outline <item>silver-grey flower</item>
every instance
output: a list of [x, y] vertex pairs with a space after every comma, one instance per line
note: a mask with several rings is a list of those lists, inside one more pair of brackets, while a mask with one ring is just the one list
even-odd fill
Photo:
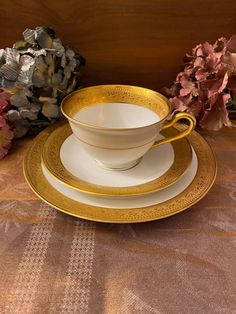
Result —
[[69, 47], [64, 45], [56, 35], [53, 29], [46, 27], [37, 27], [34, 29], [26, 29], [23, 33], [23, 38], [15, 43], [12, 48], [0, 49], [0, 87], [9, 91], [12, 95], [10, 99], [12, 107], [6, 115], [8, 119], [14, 123], [14, 127], [15, 137], [20, 137], [28, 133], [33, 134], [61, 117], [59, 107], [61, 101], [64, 96], [79, 87], [79, 67], [84, 64], [84, 58], [77, 54]]

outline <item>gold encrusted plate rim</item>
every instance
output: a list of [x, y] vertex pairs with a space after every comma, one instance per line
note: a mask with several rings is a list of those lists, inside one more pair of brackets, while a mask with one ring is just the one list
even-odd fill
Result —
[[[120, 223], [130, 223], [145, 222], [164, 218], [181, 212], [193, 205], [203, 198], [212, 186], [215, 180], [217, 171], [217, 167], [215, 158], [210, 146], [197, 132], [193, 131], [188, 137], [189, 140], [197, 155], [198, 161], [198, 170], [196, 176], [188, 187], [182, 192], [176, 196], [162, 203], [142, 208], [122, 209], [115, 209], [99, 207], [89, 205], [74, 201], [60, 193], [50, 185], [42, 173], [41, 162], [41, 156], [42, 148], [51, 131], [57, 127], [55, 126], [46, 129], [37, 136], [25, 156], [23, 168], [25, 178], [32, 190], [45, 202], [62, 212], [76, 217], [99, 222]], [[181, 129], [181, 125], [177, 128]]]
[[[60, 159], [60, 148], [63, 143], [72, 133], [69, 124], [63, 124], [52, 132], [45, 143], [42, 153], [42, 161], [45, 166], [52, 176], [63, 184], [68, 187], [87, 194], [110, 197], [132, 196], [149, 194], [163, 189], [173, 184], [185, 174], [190, 165], [192, 158], [192, 151], [188, 140], [185, 138], [179, 140], [171, 143], [175, 155], [173, 163], [169, 169], [161, 176], [155, 179], [139, 185], [120, 187], [109, 187], [90, 183], [72, 175], [70, 172], [65, 169]], [[166, 136], [171, 136], [180, 132], [174, 128], [170, 128], [162, 132]]]

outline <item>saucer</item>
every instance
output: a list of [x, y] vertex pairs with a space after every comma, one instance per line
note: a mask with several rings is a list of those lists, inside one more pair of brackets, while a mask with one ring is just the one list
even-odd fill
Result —
[[[171, 185], [179, 179], [186, 171], [191, 163], [192, 155], [191, 148], [187, 139], [183, 139], [176, 141], [171, 144], [166, 144], [152, 149], [144, 156], [139, 164], [131, 169], [124, 171], [114, 171], [101, 168], [89, 155], [83, 148], [80, 143], [73, 134], [69, 125], [66, 124], [59, 127], [50, 135], [45, 144], [42, 155], [42, 161], [52, 176], [65, 185], [78, 191], [89, 194], [108, 196], [129, 196], [149, 194], [167, 187]], [[174, 128], [169, 129], [164, 131], [161, 138], [175, 135], [180, 132]]]
[[44, 165], [45, 164], [41, 164], [42, 171], [46, 179], [52, 187], [65, 196], [75, 201], [95, 207], [104, 207], [112, 209], [124, 209], [141, 208], [150, 206], [154, 206], [164, 202], [174, 197], [183, 191], [191, 183], [195, 176], [197, 172], [198, 165], [198, 161], [195, 153], [193, 150], [193, 158], [190, 166], [188, 170], [184, 176], [177, 182], [173, 185], [162, 190], [147, 195], [124, 197], [119, 197], [113, 198], [101, 196], [93, 195], [89, 195], [70, 188], [64, 185], [53, 177]]
[[[197, 132], [193, 131], [188, 137], [190, 143], [194, 151], [191, 165], [188, 170], [181, 179], [166, 189], [149, 195], [141, 196], [132, 196], [128, 198], [111, 198], [92, 195], [87, 195], [74, 190], [65, 186], [55, 179], [46, 169], [41, 167], [41, 154], [48, 136], [58, 127], [54, 125], [40, 133], [35, 139], [24, 160], [24, 175], [29, 185], [36, 194], [46, 202], [61, 211], [70, 215], [90, 220], [117, 223], [128, 223], [149, 221], [159, 219], [173, 215], [186, 209], [196, 203], [206, 194], [213, 184], [216, 176], [216, 161], [209, 145]], [[69, 196], [67, 188], [72, 193], [76, 193], [76, 199], [71, 193]], [[150, 198], [151, 205], [145, 203]], [[114, 206], [108, 208], [108, 202]], [[56, 181], [57, 186], [53, 187]], [[136, 205], [139, 204], [137, 208], [132, 203]], [[177, 127], [181, 129], [182, 125]], [[94, 205], [90, 205], [92, 201]], [[123, 204], [121, 208], [121, 201]]]

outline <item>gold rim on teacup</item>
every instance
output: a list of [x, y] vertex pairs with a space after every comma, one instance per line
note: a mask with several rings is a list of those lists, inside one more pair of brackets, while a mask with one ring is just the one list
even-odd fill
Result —
[[[126, 170], [136, 165], [138, 160], [151, 148], [180, 139], [191, 133], [195, 126], [196, 122], [194, 117], [187, 113], [177, 113], [169, 120], [171, 113], [171, 105], [167, 98], [155, 91], [141, 87], [125, 85], [99, 85], [78, 90], [65, 97], [61, 105], [61, 110], [63, 114], [68, 120], [74, 134], [80, 141], [85, 150], [101, 165], [106, 168], [114, 170]], [[174, 136], [156, 141], [157, 137], [161, 130], [171, 127], [183, 119], [188, 120], [189, 126], [182, 132]], [[110, 118], [114, 120], [114, 127], [102, 126], [99, 120], [99, 125], [94, 123], [88, 123], [86, 119], [90, 121], [96, 120], [87, 117], [99, 115], [101, 112], [105, 117], [102, 123], [106, 123]], [[127, 127], [122, 127], [123, 119], [126, 115], [130, 119], [134, 118], [134, 125]], [[86, 112], [85, 117], [85, 121], [78, 120], [78, 116]], [[100, 105], [101, 110], [96, 113], [95, 105]], [[112, 113], [106, 113], [110, 108]], [[109, 109], [106, 105], [110, 105]]]
[[[164, 120], [168, 117], [171, 112], [172, 107], [168, 99], [159, 93], [155, 91], [146, 88], [130, 85], [108, 84], [106, 85], [99, 85], [83, 88], [73, 92], [68, 95], [62, 100], [61, 107], [61, 111], [66, 118], [70, 121], [76, 124], [83, 126], [100, 130], [111, 130], [120, 131], [129, 130], [132, 128], [109, 128], [98, 126], [83, 122], [73, 118], [73, 117], [78, 111], [78, 107], [79, 105], [79, 110], [102, 103], [109, 103], [114, 102], [127, 103], [130, 101], [131, 104], [142, 106], [147, 108], [156, 113], [157, 113], [156, 107], [157, 101], [161, 104], [168, 105], [168, 110], [166, 111], [163, 107], [163, 117], [159, 121], [152, 124], [153, 125], [160, 122]], [[131, 97], [128, 93], [125, 98], [122, 94], [127, 87], [130, 91], [134, 91], [136, 93], [136, 97]], [[112, 89], [113, 91], [117, 91], [117, 93], [110, 93], [104, 97], [103, 91], [104, 93], [108, 89]], [[151, 96], [156, 98], [154, 103], [150, 101], [146, 98]], [[144, 128], [148, 125], [144, 125], [146, 126], [132, 127], [133, 130], [143, 128]], [[78, 100], [77, 96], [81, 96]], [[149, 93], [146, 95], [143, 93]]]

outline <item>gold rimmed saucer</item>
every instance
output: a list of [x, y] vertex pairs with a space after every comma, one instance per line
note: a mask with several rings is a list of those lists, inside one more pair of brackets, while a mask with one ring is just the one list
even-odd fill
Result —
[[[41, 164], [41, 154], [46, 141], [49, 136], [57, 126], [53, 126], [40, 133], [35, 139], [27, 153], [24, 160], [24, 172], [25, 178], [32, 190], [43, 200], [60, 211], [76, 217], [82, 218], [95, 221], [117, 223], [130, 223], [150, 221], [173, 215], [182, 211], [193, 205], [206, 195], [213, 184], [215, 179], [217, 170], [215, 158], [209, 145], [197, 132], [193, 131], [188, 137], [189, 141], [193, 148], [195, 153], [195, 160], [197, 160], [197, 166], [196, 171], [190, 182], [183, 191], [161, 203], [145, 207], [124, 209], [116, 208], [111, 208], [99, 206], [94, 206], [71, 199], [53, 187], [44, 176]], [[171, 190], [179, 181], [169, 188]], [[181, 129], [181, 125], [177, 128]], [[96, 195], [92, 197], [98, 198]]]
[[[188, 168], [192, 159], [192, 151], [188, 140], [185, 138], [169, 144], [169, 151], [167, 146], [161, 146], [153, 149], [147, 154], [153, 154], [151, 159], [145, 156], [139, 165], [137, 165], [135, 169], [127, 170], [124, 176], [123, 186], [108, 186], [101, 180], [97, 180], [96, 184], [90, 181], [90, 177], [86, 181], [82, 176], [74, 175], [77, 165], [74, 166], [74, 170], [69, 171], [63, 163], [60, 155], [62, 146], [66, 140], [70, 140], [71, 146], [75, 147], [81, 145], [72, 134], [71, 128], [68, 124], [64, 124], [55, 129], [46, 141], [42, 154], [42, 161], [50, 173], [59, 181], [69, 187], [84, 193], [103, 196], [109, 196], [113, 197], [142, 195], [161, 190], [169, 186], [181, 178]], [[83, 147], [80, 152], [70, 150], [72, 149], [67, 143], [66, 152], [71, 159], [78, 155], [78, 167], [87, 168], [87, 172], [91, 171], [91, 178], [96, 176], [98, 178], [103, 175], [99, 167], [93, 161], [90, 156], [86, 156], [82, 160]], [[170, 158], [171, 150], [173, 155], [173, 159], [166, 170], [160, 176], [158, 173], [160, 166], [158, 163], [163, 163], [167, 160], [162, 161], [157, 158], [164, 149], [167, 153], [161, 158], [166, 159]], [[113, 183], [119, 181], [119, 174], [116, 172], [111, 172], [104, 170], [104, 176], [110, 176]], [[172, 128], [165, 130], [162, 134], [166, 137], [175, 135], [179, 133], [176, 128]], [[139, 170], [139, 180], [134, 184], [127, 186], [127, 180], [131, 177], [136, 175]], [[146, 182], [140, 184], [143, 180], [142, 175], [147, 177]], [[151, 172], [152, 177], [148, 177], [147, 171]], [[68, 162], [69, 166], [73, 160]], [[90, 170], [91, 166], [94, 169]], [[141, 172], [141, 166], [143, 170]]]

